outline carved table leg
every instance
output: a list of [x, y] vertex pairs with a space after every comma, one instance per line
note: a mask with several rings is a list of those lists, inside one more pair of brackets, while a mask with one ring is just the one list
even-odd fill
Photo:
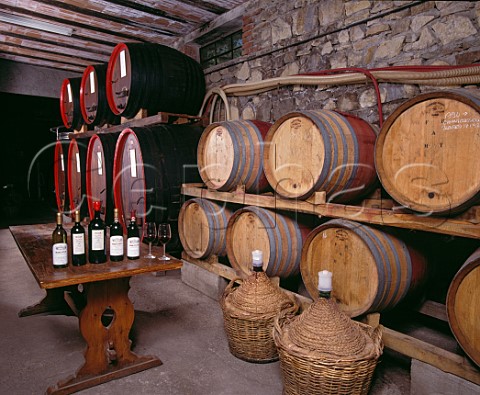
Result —
[[69, 291], [71, 287], [60, 287], [62, 288], [48, 289], [46, 291], [46, 296], [39, 302], [33, 305], [26, 307], [19, 311], [18, 316], [23, 317], [40, 314], [57, 315], [66, 315], [70, 316], [75, 314], [65, 300], [64, 295], [65, 291]]
[[[79, 320], [81, 333], [87, 343], [87, 348], [85, 352], [85, 363], [78, 371], [75, 377], [59, 383], [56, 387], [49, 388], [47, 394], [68, 394], [163, 364], [158, 358], [151, 356], [138, 356], [130, 350], [131, 342], [128, 336], [134, 320], [134, 308], [128, 297], [129, 283], [130, 277], [84, 284], [84, 288], [87, 296], [87, 303], [85, 307], [80, 313]], [[102, 320], [104, 313], [110, 313], [109, 322]]]

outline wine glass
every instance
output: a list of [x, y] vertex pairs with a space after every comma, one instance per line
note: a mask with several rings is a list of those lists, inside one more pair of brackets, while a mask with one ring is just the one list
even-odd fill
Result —
[[145, 221], [143, 225], [143, 239], [148, 242], [149, 249], [148, 250], [148, 254], [144, 256], [144, 258], [153, 259], [157, 257], [151, 253], [151, 249], [152, 243], [156, 238], [157, 235], [156, 226], [155, 222], [151, 222]]
[[171, 229], [170, 224], [166, 223], [160, 223], [158, 227], [158, 238], [163, 247], [163, 253], [162, 257], [158, 258], [161, 260], [170, 260], [170, 258], [166, 256], [165, 251], [165, 245], [170, 241], [171, 237]]

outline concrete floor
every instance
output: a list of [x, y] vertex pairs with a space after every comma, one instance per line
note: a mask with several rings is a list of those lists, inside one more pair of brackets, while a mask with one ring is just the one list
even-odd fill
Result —
[[[178, 394], [279, 395], [283, 392], [279, 362], [267, 364], [253, 364], [242, 361], [230, 355], [223, 327], [223, 320], [218, 302], [182, 283], [180, 272], [176, 270], [163, 277], [150, 274], [137, 276], [131, 279], [130, 297], [134, 304], [136, 315], [133, 333], [134, 339], [134, 351], [138, 354], [158, 356], [163, 362], [161, 366], [85, 390], [80, 394]], [[18, 318], [17, 314], [19, 310], [40, 300], [44, 295], [31, 274], [8, 229], [0, 229], [0, 347], [2, 355], [0, 366], [0, 394], [41, 394], [50, 386], [74, 373], [82, 363], [85, 344], [78, 330], [78, 321], [76, 317], [56, 316], [37, 316]], [[409, 360], [386, 352], [377, 368], [374, 379], [371, 394], [376, 395], [410, 394]]]

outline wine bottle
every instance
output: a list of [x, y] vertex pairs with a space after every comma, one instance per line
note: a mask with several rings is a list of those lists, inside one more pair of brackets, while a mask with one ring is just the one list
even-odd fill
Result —
[[252, 252], [252, 270], [255, 272], [263, 272], [263, 252], [260, 250], [255, 250], [253, 251]]
[[62, 213], [58, 212], [56, 215], [56, 227], [52, 234], [52, 252], [53, 268], [66, 268], [68, 265], [68, 255], [67, 238], [67, 234], [63, 226], [63, 222]]
[[332, 272], [326, 271], [328, 270], [318, 271], [318, 285], [319, 297], [329, 299], [331, 295], [332, 287]]
[[71, 235], [72, 257], [72, 264], [75, 266], [80, 266], [86, 264], [86, 249], [85, 230], [81, 224], [80, 213], [77, 209], [75, 212], [75, 221], [74, 225], [71, 230]]
[[140, 245], [139, 230], [136, 223], [135, 211], [132, 211], [131, 216], [130, 222], [127, 228], [127, 258], [132, 260], [140, 258]]
[[88, 226], [89, 262], [97, 264], [106, 262], [106, 236], [105, 231], [106, 227], [104, 222], [100, 216], [101, 205], [99, 201], [94, 201], [94, 210], [95, 212], [94, 217], [91, 221]]
[[123, 228], [119, 221], [119, 216], [118, 209], [114, 207], [114, 217], [112, 225], [110, 227], [110, 260], [115, 262], [124, 260], [124, 245]]

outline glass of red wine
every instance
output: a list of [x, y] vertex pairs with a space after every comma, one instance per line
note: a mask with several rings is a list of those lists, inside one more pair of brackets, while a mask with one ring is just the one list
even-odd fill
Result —
[[148, 244], [149, 248], [148, 250], [148, 254], [143, 257], [145, 258], [152, 259], [156, 258], [156, 256], [152, 254], [151, 250], [152, 242], [156, 240], [157, 234], [156, 226], [155, 222], [151, 222], [145, 221], [143, 225], [143, 240], [145, 240]]
[[171, 237], [171, 229], [170, 224], [166, 223], [160, 223], [158, 227], [158, 239], [161, 244], [162, 244], [163, 248], [163, 255], [158, 259], [161, 260], [170, 260], [170, 259], [165, 253], [166, 248], [166, 244], [170, 241]]

